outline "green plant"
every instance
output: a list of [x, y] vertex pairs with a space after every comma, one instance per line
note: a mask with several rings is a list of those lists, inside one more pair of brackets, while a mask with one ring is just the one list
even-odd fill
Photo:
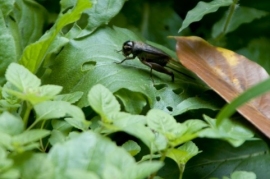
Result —
[[[149, 69], [137, 60], [133, 60], [120, 65], [114, 63], [123, 59], [122, 55], [116, 52], [126, 40], [142, 40], [147, 39], [161, 43], [166, 42], [168, 47], [172, 47], [173, 41], [165, 39], [166, 29], [159, 33], [153, 30], [168, 22], [169, 35], [176, 35], [181, 19], [173, 12], [168, 3], [145, 1], [142, 5], [133, 1], [127, 2], [124, 6], [124, 0], [114, 1], [62, 0], [59, 7], [60, 12], [57, 16], [52, 12], [58, 9], [46, 5], [46, 1], [39, 1], [43, 6], [34, 1], [26, 0], [14, 0], [10, 1], [0, 1], [0, 58], [1, 62], [0, 75], [1, 88], [0, 111], [0, 178], [88, 178], [95, 179], [118, 178], [194, 178], [230, 176], [235, 179], [236, 175], [254, 177], [255, 173], [259, 177], [267, 176], [266, 163], [260, 169], [249, 165], [227, 169], [234, 165], [226, 162], [233, 161], [248, 163], [259, 161], [266, 162], [269, 157], [269, 148], [266, 144], [268, 140], [261, 137], [238, 115], [230, 117], [237, 101], [217, 115], [220, 109], [225, 103], [202, 82], [194, 76], [194, 80], [188, 81], [175, 72], [176, 79], [174, 84], [167, 75], [154, 72], [154, 85], [149, 76]], [[209, 3], [201, 3], [191, 11], [184, 21], [180, 30], [185, 34], [189, 33], [185, 28], [193, 22], [198, 21], [208, 13], [217, 11], [219, 7], [230, 6], [228, 14], [213, 26], [212, 33], [208, 32], [209, 41], [230, 46], [230, 39], [227, 34], [236, 32], [240, 25], [258, 18], [266, 17], [267, 12], [254, 9], [243, 8], [240, 12], [235, 12], [237, 2], [221, 0]], [[258, 39], [250, 39], [249, 45], [238, 48], [247, 54], [252, 51]], [[163, 50], [176, 59], [174, 51], [156, 43], [145, 41]], [[217, 163], [223, 163], [228, 172], [222, 172], [222, 167], [216, 167], [218, 172], [207, 175]], [[251, 14], [249, 20], [237, 19], [232, 13]], [[236, 105], [242, 104], [256, 94], [252, 91]], [[153, 17], [162, 7], [166, 13], [150, 20], [145, 17]], [[131, 12], [138, 12], [138, 16], [126, 16], [127, 8]], [[214, 153], [211, 162], [204, 162], [203, 158]], [[191, 74], [185, 68], [178, 64], [179, 71]], [[218, 24], [225, 22], [224, 28], [218, 30]], [[47, 30], [48, 22], [53, 22], [53, 26]], [[141, 30], [136, 29], [137, 23], [141, 23]], [[221, 148], [235, 153], [224, 153]], [[263, 37], [263, 42], [268, 43], [267, 37]], [[261, 93], [267, 91], [260, 91], [258, 86], [256, 92]], [[202, 170], [199, 166], [211, 167]], [[208, 7], [209, 11], [203, 11], [204, 7]], [[261, 64], [267, 63], [259, 58]], [[243, 170], [252, 172], [234, 172]], [[198, 172], [192, 173], [193, 168]], [[137, 19], [143, 16], [142, 21]], [[144, 36], [139, 35], [140, 30]], [[218, 116], [218, 121], [213, 119]], [[253, 134], [257, 135], [256, 141]], [[233, 21], [231, 27], [229, 21]]]

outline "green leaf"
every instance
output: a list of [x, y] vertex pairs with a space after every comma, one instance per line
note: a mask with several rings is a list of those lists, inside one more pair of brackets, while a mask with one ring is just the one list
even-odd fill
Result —
[[[139, 114], [141, 113], [143, 108], [145, 107], [147, 103], [145, 99], [145, 96], [141, 93], [137, 92], [133, 92], [126, 89], [119, 89], [114, 95], [120, 99], [124, 106], [126, 111], [133, 114]], [[131, 104], [133, 105], [128, 105]]]
[[68, 170], [65, 176], [67, 176], [64, 178], [72, 179], [81, 178], [81, 179], [85, 178], [86, 179], [86, 178], [91, 179], [101, 179], [93, 172], [86, 171], [84, 170], [75, 169], [71, 169], [69, 170]]
[[[4, 75], [6, 70], [8, 66], [11, 62], [15, 62], [17, 60], [16, 57], [17, 57], [16, 44], [15, 40], [12, 35], [10, 31], [7, 27], [5, 20], [5, 17], [4, 17], [2, 12], [0, 11], [0, 52], [0, 62], [1, 60], [0, 67], [0, 84], [3, 84], [5, 80]], [[7, 2], [13, 2], [11, 1], [4, 1]], [[1, 5], [0, 5], [1, 7], [3, 6]]]
[[200, 153], [197, 146], [191, 141], [185, 143], [176, 149], [169, 149], [167, 153], [166, 152], [166, 156], [174, 160], [178, 165], [179, 166], [184, 165], [193, 157], [199, 153]]
[[[113, 94], [119, 90], [126, 89], [135, 93], [141, 93], [145, 98], [145, 103], [146, 101], [151, 109], [154, 105], [156, 109], [156, 100], [159, 96], [158, 91], [161, 85], [167, 87], [169, 92], [167, 96], [170, 100], [165, 102], [165, 104], [160, 101], [162, 110], [164, 106], [171, 106], [171, 100], [180, 101], [186, 98], [188, 94], [193, 95], [198, 94], [202, 92], [201, 83], [187, 80], [182, 76], [175, 73], [176, 79], [172, 84], [170, 76], [153, 71], [154, 86], [149, 74], [149, 68], [140, 62], [138, 59], [130, 60], [122, 64], [116, 64], [113, 62], [118, 62], [124, 58], [122, 54], [115, 52], [122, 48], [122, 44], [128, 39], [132, 39], [137, 40], [138, 38], [135, 34], [128, 30], [116, 27], [112, 28], [107, 27], [100, 28], [94, 33], [79, 40], [71, 40], [58, 55], [55, 60], [58, 63], [51, 66], [51, 73], [45, 76], [42, 80], [47, 84], [55, 84], [63, 86], [63, 93], [71, 93], [77, 91], [81, 91], [85, 93], [77, 104], [80, 107], [85, 107], [89, 105], [87, 95], [90, 89], [97, 84], [105, 85]], [[133, 104], [128, 102], [126, 109], [134, 109]], [[176, 94], [173, 89], [179, 89]], [[142, 100], [139, 104], [143, 104]], [[121, 95], [119, 92], [117, 95]]]
[[[92, 8], [84, 11], [84, 15], [81, 18], [71, 30], [72, 31], [68, 33], [70, 33], [78, 30], [76, 29], [79, 28], [78, 34], [74, 33], [77, 35], [73, 37], [79, 38], [90, 34], [100, 26], [106, 24], [108, 24], [111, 19], [120, 11], [123, 6], [125, 2], [125, 0], [119, 0], [112, 3], [110, 0], [104, 0], [102, 1], [93, 1]], [[64, 0], [66, 1], [61, 1], [61, 7], [62, 11], [73, 6], [74, 6], [75, 1], [69, 0]]]
[[10, 114], [11, 113], [5, 112], [0, 115], [0, 131], [7, 134], [11, 135], [11, 136], [19, 134], [23, 132], [24, 128], [24, 124], [22, 120], [20, 118]]
[[45, 34], [40, 40], [28, 46], [27, 47], [24, 51], [22, 56], [19, 62], [32, 72], [36, 73], [43, 61], [48, 52], [51, 45], [60, 31], [61, 31], [63, 27], [71, 23], [76, 21], [80, 18], [81, 14], [83, 11], [91, 6], [90, 2], [87, 0], [78, 0], [76, 5], [75, 7], [64, 14], [61, 14], [58, 18], [55, 24], [50, 31]]
[[101, 117], [103, 121], [110, 121], [107, 116], [108, 116], [109, 113], [117, 112], [120, 111], [120, 106], [118, 102], [111, 92], [105, 87], [102, 85], [98, 84], [91, 88], [91, 89], [88, 94], [88, 100], [90, 105]]
[[16, 87], [17, 87], [20, 92], [26, 92], [29, 90], [35, 90], [41, 85], [41, 81], [27, 69], [23, 66], [16, 63], [11, 63], [8, 68], [5, 75], [7, 80], [8, 81]]
[[232, 146], [226, 142], [218, 140], [208, 139], [200, 139], [196, 140], [196, 144], [200, 150], [204, 151], [198, 155], [194, 157], [187, 163], [183, 178], [207, 178], [216, 177], [221, 178], [224, 176], [230, 176], [232, 172], [239, 171], [251, 171], [255, 173], [258, 179], [261, 178], [267, 178], [270, 174], [269, 170], [268, 165], [270, 158], [269, 150], [268, 141], [257, 140], [255, 141], [249, 141], [240, 146], [236, 148]]
[[67, 94], [63, 94], [55, 96], [54, 99], [56, 101], [65, 101], [70, 103], [74, 103], [76, 102], [82, 97], [83, 93], [83, 92], [78, 91], [76, 92]]
[[141, 151], [141, 148], [135, 141], [129, 140], [122, 145], [122, 146], [126, 151], [130, 153], [131, 156], [135, 156], [136, 155]]
[[161, 133], [161, 134], [165, 135], [168, 140], [174, 140], [178, 137], [185, 133], [187, 129], [186, 126], [176, 122], [176, 120], [170, 115], [160, 110], [155, 109], [151, 109], [147, 114], [147, 123], [150, 128], [156, 131]]
[[[24, 0], [16, 0], [15, 6], [14, 7], [12, 16], [15, 20], [16, 24], [16, 28], [10, 29], [13, 30], [17, 29], [15, 30], [17, 31], [13, 33], [14, 38], [20, 47], [19, 48], [19, 55], [17, 59], [15, 60], [18, 60], [24, 48], [28, 45], [38, 40], [42, 35], [44, 31], [45, 26], [47, 25], [47, 21], [48, 13], [45, 8], [38, 3], [34, 1]], [[18, 33], [18, 37], [14, 34], [14, 33]]]
[[123, 148], [117, 147], [114, 143], [107, 139], [90, 131], [88, 131], [77, 135], [77, 136], [62, 144], [58, 144], [54, 145], [47, 156], [52, 160], [55, 167], [55, 176], [59, 178], [60, 177], [65, 175], [67, 171], [74, 168], [87, 171], [96, 173], [100, 178], [106, 178], [110, 175], [110, 178], [126, 178], [133, 179], [144, 178], [148, 176], [152, 173], [158, 170], [162, 165], [160, 162], [155, 161], [149, 162], [144, 162], [138, 165], [135, 161]]
[[207, 3], [200, 1], [195, 8], [194, 8], [187, 13], [185, 20], [184, 20], [182, 25], [179, 31], [177, 32], [180, 32], [191, 24], [191, 23], [199, 21], [203, 18], [204, 15], [217, 11], [220, 7], [227, 6], [229, 6], [234, 1], [230, 0], [214, 0], [208, 3]]
[[7, 179], [19, 178], [19, 171], [15, 169], [12, 167], [13, 163], [13, 161], [7, 157], [7, 151], [0, 146], [0, 178]]
[[61, 131], [57, 130], [52, 130], [51, 135], [49, 139], [49, 141], [52, 146], [56, 144], [56, 143], [60, 143], [65, 141], [66, 139], [66, 137]]
[[268, 12], [260, 10], [253, 8], [246, 7], [240, 6], [235, 11], [227, 28], [225, 32], [223, 32], [224, 26], [227, 20], [228, 14], [227, 12], [217, 23], [215, 23], [212, 29], [212, 33], [211, 34], [213, 38], [214, 38], [221, 34], [222, 33], [226, 34], [233, 31], [239, 27], [241, 25], [245, 23], [249, 23], [256, 19], [259, 19], [269, 14]]
[[217, 120], [204, 115], [204, 119], [209, 123], [210, 127], [202, 131], [199, 135], [202, 137], [214, 138], [226, 140], [228, 142], [232, 145], [236, 147], [237, 147], [243, 144], [246, 140], [250, 140], [253, 138], [254, 134], [252, 130], [239, 121], [230, 119], [223, 120], [221, 125], [217, 126]]
[[230, 104], [225, 105], [225, 106], [218, 114], [216, 118], [217, 120], [217, 125], [219, 125], [229, 118], [236, 110], [239, 107], [247, 102], [251, 99], [255, 97], [259, 96], [269, 91], [270, 87], [270, 79], [267, 79], [262, 82], [261, 82], [250, 88], [238, 96], [237, 98], [230, 102]]
[[15, 161], [14, 165], [20, 172], [20, 178], [27, 179], [44, 179], [53, 178], [54, 171], [54, 167], [52, 163], [48, 158], [46, 154], [38, 153], [32, 153], [28, 152], [16, 156], [12, 159]]
[[44, 85], [40, 87], [39, 86], [39, 90], [40, 96], [52, 96], [52, 97], [57, 95], [58, 94], [62, 91], [62, 87], [61, 86], [53, 85]]
[[256, 174], [252, 172], [240, 171], [236, 171], [231, 174], [231, 179], [256, 179]]
[[0, 9], [2, 12], [4, 17], [5, 17], [12, 11], [15, 1], [16, 0], [8, 0], [10, 1], [1, 0], [0, 3]]
[[77, 128], [83, 130], [87, 130], [90, 124], [88, 121], [86, 121], [85, 117], [81, 109], [76, 106], [70, 104], [70, 103], [63, 101], [45, 101], [34, 106], [34, 109], [37, 115], [37, 118], [35, 122], [38, 122], [42, 120], [46, 120], [56, 118], [67, 117], [65, 119], [68, 123]]
[[199, 109], [208, 109], [217, 110], [218, 108], [213, 104], [208, 101], [206, 101], [198, 97], [192, 97], [185, 100], [178, 104], [173, 112], [173, 115], [179, 115], [190, 110]]
[[25, 131], [22, 133], [13, 137], [12, 140], [13, 140], [13, 144], [14, 146], [19, 145], [26, 145], [26, 144], [34, 142], [47, 136], [51, 133], [50, 132], [49, 130], [41, 129], [31, 129], [33, 130]]

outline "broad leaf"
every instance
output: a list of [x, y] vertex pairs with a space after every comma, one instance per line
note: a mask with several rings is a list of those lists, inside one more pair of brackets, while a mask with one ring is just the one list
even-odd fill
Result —
[[50, 134], [50, 131], [43, 129], [32, 129], [34, 130], [25, 131], [22, 133], [13, 137], [12, 139], [13, 141], [13, 145], [26, 145], [26, 144], [34, 142], [47, 136]]
[[50, 31], [45, 34], [40, 40], [28, 46], [27, 47], [24, 51], [22, 56], [19, 62], [31, 71], [31, 72], [36, 73], [43, 61], [45, 57], [49, 51], [51, 45], [63, 27], [79, 19], [83, 11], [88, 8], [91, 7], [90, 2], [87, 0], [78, 0], [76, 6], [74, 6], [74, 8], [70, 10], [67, 13], [59, 15], [58, 19], [55, 24]]
[[[107, 139], [90, 131], [78, 135], [70, 140], [62, 144], [56, 144], [50, 151], [48, 157], [52, 160], [55, 167], [55, 171], [56, 177], [61, 177], [65, 176], [67, 172], [71, 169], [76, 169], [83, 170], [96, 173], [99, 177], [107, 179], [112, 178], [127, 178], [131, 179], [144, 178], [148, 176], [153, 172], [158, 170], [162, 165], [160, 162], [153, 161], [151, 162], [144, 162], [138, 165], [135, 161], [124, 149], [117, 147], [114, 143]], [[102, 161], [103, 165], [100, 165], [100, 161]]]
[[22, 119], [11, 114], [7, 112], [5, 112], [0, 115], [0, 131], [10, 135], [16, 135], [22, 133], [24, 129], [24, 124], [22, 120]]
[[240, 6], [242, 7], [238, 7], [234, 13], [232, 18], [231, 19], [227, 28], [225, 30], [227, 31], [224, 31], [224, 26], [228, 17], [228, 13], [225, 14], [221, 20], [214, 24], [212, 31], [212, 37], [214, 38], [221, 34], [222, 33], [226, 34], [233, 31], [239, 27], [241, 25], [245, 23], [249, 23], [256, 19], [259, 19], [269, 14], [265, 11], [263, 11], [253, 8], [244, 7]]
[[121, 146], [126, 150], [126, 151], [130, 153], [131, 156], [135, 156], [137, 154], [141, 151], [141, 147], [134, 141], [130, 140], [126, 142]]
[[[178, 56], [181, 60], [181, 63], [196, 74], [228, 102], [230, 102], [243, 92], [256, 84], [268, 78], [269, 76], [265, 70], [260, 66], [241, 55], [235, 53], [226, 49], [215, 47], [198, 37], [177, 37], [177, 52]], [[237, 110], [250, 121], [254, 125], [266, 135], [270, 138], [270, 115], [269, 108], [270, 92], [247, 103]]]
[[199, 2], [196, 7], [188, 12], [186, 17], [179, 31], [180, 32], [187, 27], [193, 22], [194, 22], [198, 21], [202, 19], [204, 15], [217, 11], [220, 7], [225, 6], [229, 6], [234, 1], [230, 0], [213, 0], [212, 2], [206, 3], [202, 1]]
[[241, 145], [247, 140], [252, 140], [254, 135], [252, 130], [250, 129], [246, 126], [238, 121], [233, 121], [235, 120], [229, 119], [223, 120], [221, 124], [217, 126], [217, 120], [211, 118], [207, 116], [204, 116], [204, 118], [210, 126], [210, 128], [208, 128], [202, 131], [199, 135], [202, 137], [213, 138], [222, 139], [227, 141], [232, 145], [236, 147], [240, 146]]
[[85, 117], [81, 109], [76, 106], [70, 104], [70, 103], [63, 101], [45, 101], [34, 106], [35, 111], [37, 115], [37, 118], [35, 122], [41, 121], [42, 120], [46, 120], [56, 118], [66, 117], [65, 120], [71, 125], [79, 129], [83, 130], [87, 130], [90, 124], [89, 121], [86, 121]]
[[251, 171], [255, 173], [258, 179], [261, 178], [267, 178], [270, 174], [269, 170], [268, 165], [270, 158], [269, 151], [269, 147], [267, 143], [260, 140], [254, 141], [250, 141], [245, 143], [241, 146], [236, 148], [225, 142], [218, 140], [202, 139], [204, 140], [196, 140], [196, 144], [201, 151], [203, 152], [194, 157], [187, 163], [183, 178], [207, 178], [216, 177], [221, 178], [224, 176], [229, 176], [235, 171]]
[[180, 170], [180, 172], [184, 172], [184, 170], [185, 166], [188, 161], [189, 160], [193, 157], [199, 153], [200, 153], [197, 146], [191, 141], [190, 141], [186, 143], [177, 148], [175, 148], [169, 149], [167, 153], [166, 152], [166, 156], [174, 160], [177, 164]]
[[[111, 2], [111, 0], [103, 0], [101, 1], [93, 1], [92, 8], [85, 10], [82, 17], [81, 17], [80, 21], [77, 22], [70, 31], [72, 31], [68, 33], [73, 33], [74, 35], [74, 31], [77, 31], [74, 36], [69, 34], [70, 37], [75, 38], [79, 38], [90, 34], [100, 26], [106, 24], [108, 24], [111, 19], [120, 11], [125, 2], [125, 0], [119, 0]], [[70, 0], [64, 0], [62, 1], [61, 2], [61, 7], [62, 11], [66, 10], [72, 6], [74, 6], [76, 1]]]
[[88, 100], [91, 107], [101, 116], [102, 120], [103, 120], [106, 122], [110, 121], [110, 119], [108, 119], [108, 115], [109, 113], [118, 112], [120, 111], [120, 106], [118, 102], [111, 92], [106, 88], [102, 85], [98, 84], [91, 88], [91, 89], [88, 94]]
[[[48, 84], [56, 84], [64, 87], [63, 92], [66, 93], [71, 93], [77, 91], [82, 91], [84, 94], [78, 104], [81, 108], [89, 105], [87, 94], [92, 87], [97, 84], [102, 84], [112, 92], [117, 94], [118, 99], [122, 99], [129, 95], [141, 93], [139, 99], [139, 105], [142, 109], [144, 103], [148, 103], [150, 107], [164, 109], [169, 106], [173, 107], [190, 95], [191, 96], [203, 92], [204, 89], [199, 81], [188, 80], [182, 75], [175, 72], [176, 79], [173, 84], [169, 76], [153, 71], [154, 85], [151, 80], [148, 67], [142, 64], [138, 59], [130, 60], [122, 64], [115, 64], [124, 58], [122, 54], [116, 52], [116, 50], [121, 50], [123, 42], [129, 39], [135, 40], [139, 38], [130, 31], [116, 27], [112, 28], [107, 27], [105, 28], [100, 28], [91, 35], [80, 39], [81, 40], [71, 40], [59, 54], [55, 59], [56, 63], [51, 66], [51, 73], [46, 76], [44, 76], [43, 81]], [[125, 109], [140, 111], [138, 108], [134, 109], [133, 104], [125, 102], [124, 104], [129, 105]], [[124, 91], [123, 97], [121, 97], [121, 91]], [[155, 100], [158, 98], [162, 100], [159, 101]], [[145, 99], [141, 98], [145, 95]], [[132, 93], [126, 94], [130, 91]]]
[[17, 59], [17, 55], [16, 42], [12, 35], [12, 34], [7, 27], [5, 20], [5, 18], [3, 14], [0, 9], [0, 32], [1, 30], [0, 37], [0, 62], [1, 60], [0, 67], [0, 84], [3, 84], [5, 80], [4, 75], [5, 72], [7, 67], [11, 62], [15, 62]]
[[15, 168], [19, 170], [20, 172], [20, 178], [29, 179], [42, 179], [55, 178], [53, 177], [54, 171], [54, 166], [46, 154], [38, 153], [33, 153], [27, 152], [29, 153], [24, 153], [13, 157], [14, 163]]

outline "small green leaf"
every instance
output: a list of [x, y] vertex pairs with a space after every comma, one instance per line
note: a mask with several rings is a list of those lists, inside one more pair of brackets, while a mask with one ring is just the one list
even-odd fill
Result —
[[91, 88], [91, 89], [88, 94], [88, 100], [91, 107], [101, 116], [102, 120], [106, 121], [110, 121], [107, 116], [110, 113], [116, 112], [120, 111], [120, 106], [118, 102], [111, 92], [105, 87], [103, 85], [99, 84], [98, 84]]
[[216, 110], [218, 109], [215, 105], [210, 103], [210, 102], [200, 99], [202, 98], [196, 97], [191, 97], [187, 99], [182, 101], [182, 102], [178, 104], [174, 110], [172, 115], [176, 116], [177, 115], [184, 114], [182, 113], [186, 112], [190, 110], [199, 109], [209, 109]]
[[168, 151], [166, 155], [167, 156], [174, 160], [178, 165], [178, 166], [183, 165], [185, 165], [188, 161], [189, 160], [193, 157], [199, 153], [198, 147], [191, 141], [185, 143], [176, 149], [172, 149], [168, 150]]
[[161, 133], [161, 134], [165, 135], [168, 140], [174, 140], [178, 137], [185, 133], [187, 129], [186, 126], [182, 125], [181, 123], [177, 123], [175, 119], [170, 115], [160, 110], [155, 109], [151, 109], [147, 114], [147, 123], [150, 128], [156, 131]]
[[40, 96], [49, 96], [53, 97], [60, 93], [62, 91], [62, 87], [61, 86], [53, 85], [44, 85], [40, 87], [39, 86], [39, 90]]
[[36, 123], [37, 122], [42, 120], [46, 120], [56, 118], [66, 117], [68, 115], [72, 117], [68, 117], [64, 119], [73, 126], [82, 130], [87, 130], [90, 124], [88, 121], [86, 121], [85, 117], [81, 109], [76, 106], [70, 104], [70, 103], [63, 101], [45, 101], [34, 106], [34, 109], [37, 115]]
[[8, 68], [5, 75], [8, 82], [9, 82], [15, 86], [17, 87], [20, 92], [26, 92], [31, 89], [34, 90], [41, 85], [41, 81], [27, 69], [23, 66], [16, 63], [11, 63]]
[[51, 135], [49, 139], [49, 141], [52, 146], [56, 144], [56, 143], [60, 143], [65, 141], [66, 137], [61, 131], [57, 130], [52, 130]]
[[50, 131], [43, 129], [31, 129], [33, 130], [25, 131], [22, 133], [13, 137], [12, 140], [14, 145], [23, 145], [34, 142], [47, 136], [50, 134]]
[[131, 156], [135, 156], [136, 155], [141, 151], [141, 148], [135, 141], [129, 140], [122, 145], [122, 146], [125, 150], [131, 154]]
[[259, 19], [269, 14], [268, 12], [260, 10], [253, 8], [246, 7], [240, 6], [235, 11], [227, 28], [225, 32], [223, 32], [223, 29], [227, 19], [228, 15], [228, 13], [227, 13], [216, 23], [214, 25], [212, 29], [212, 37], [214, 38], [221, 34], [222, 33], [226, 34], [233, 31], [239, 27], [241, 25], [245, 23], [249, 23], [256, 19]]
[[83, 92], [78, 91], [76, 92], [65, 94], [58, 95], [54, 97], [54, 100], [57, 101], [65, 101], [70, 103], [74, 103], [76, 102], [82, 97], [83, 93]]
[[40, 40], [26, 47], [21, 58], [19, 62], [32, 72], [36, 73], [43, 61], [45, 57], [49, 51], [50, 47], [58, 34], [62, 29], [65, 26], [73, 22], [77, 21], [80, 17], [82, 12], [86, 9], [90, 7], [91, 7], [90, 1], [86, 0], [78, 0], [76, 6], [74, 6], [74, 8], [70, 10], [66, 13], [60, 15], [55, 24], [50, 31], [45, 34]]
[[5, 112], [0, 115], [0, 131], [7, 134], [11, 135], [11, 136], [19, 134], [23, 132], [24, 128], [24, 124], [22, 120], [20, 118], [10, 114], [11, 113]]
[[179, 31], [178, 31], [179, 33], [184, 29], [190, 25], [191, 23], [196, 22], [202, 19], [204, 15], [217, 11], [220, 7], [227, 6], [229, 6], [234, 1], [230, 0], [214, 0], [208, 3], [207, 3], [200, 1], [195, 8], [194, 8], [188, 12], [186, 17]]
[[241, 123], [238, 121], [230, 119], [223, 120], [221, 125], [217, 126], [217, 120], [211, 118], [205, 115], [204, 114], [204, 118], [210, 126], [210, 128], [208, 128], [199, 133], [199, 137], [204, 137], [220, 139], [226, 140], [228, 142], [232, 145], [236, 147], [240, 146], [241, 145], [247, 140], [252, 140], [254, 135], [253, 131], [249, 128], [245, 126]]

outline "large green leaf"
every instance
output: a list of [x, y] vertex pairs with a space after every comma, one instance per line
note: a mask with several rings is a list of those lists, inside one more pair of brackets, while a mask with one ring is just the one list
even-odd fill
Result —
[[7, 112], [5, 112], [0, 115], [0, 131], [10, 135], [16, 135], [22, 133], [24, 129], [24, 125], [22, 119], [11, 114]]
[[18, 169], [20, 172], [20, 178], [27, 179], [44, 179], [53, 178], [54, 171], [54, 167], [50, 159], [48, 159], [47, 155], [48, 154], [27, 152], [22, 154], [13, 156], [14, 164], [15, 167], [14, 168]]
[[199, 149], [203, 151], [203, 152], [192, 158], [187, 164], [186, 169], [184, 173], [184, 178], [194, 178], [198, 179], [216, 177], [221, 178], [224, 176], [228, 176], [235, 171], [247, 171], [254, 172], [258, 179], [262, 178], [262, 179], [270, 177], [269, 165], [268, 165], [270, 158], [269, 151], [269, 147], [267, 143], [260, 140], [247, 142], [241, 146], [237, 148], [233, 147], [227, 143], [219, 140], [201, 139], [196, 142]]
[[[83, 15], [80, 20], [73, 27], [73, 28], [70, 33], [73, 33], [73, 35], [68, 34], [71, 37], [77, 37], [77, 38], [85, 36], [90, 34], [100, 26], [106, 24], [108, 24], [111, 19], [120, 11], [125, 2], [125, 0], [113, 0], [115, 1], [109, 0], [103, 0], [101, 1], [93, 1], [92, 8], [84, 11]], [[76, 1], [72, 0], [64, 0], [62, 1], [61, 2], [61, 7], [62, 11], [71, 7], [72, 6], [74, 6]], [[74, 33], [74, 31], [78, 31]]]
[[5, 80], [4, 75], [6, 69], [8, 65], [12, 62], [16, 61], [17, 55], [16, 44], [15, 40], [12, 35], [12, 34], [7, 27], [5, 20], [5, 18], [3, 15], [2, 11], [0, 11], [0, 52], [0, 62], [1, 60], [0, 67], [0, 84], [3, 84]]
[[46, 9], [45, 9], [40, 5], [34, 1], [28, 0], [16, 0], [16, 1], [13, 12], [13, 17], [15, 20], [18, 27], [19, 39], [16, 39], [20, 46], [20, 56], [22, 51], [27, 45], [28, 45], [36, 41], [42, 36], [44, 29], [45, 23], [46, 25], [48, 15]]
[[61, 144], [57, 144], [51, 149], [49, 153], [49, 157], [52, 161], [55, 166], [55, 171], [56, 177], [65, 178], [66, 174], [70, 169], [83, 170], [96, 173], [100, 177], [105, 179], [116, 178], [123, 179], [127, 178], [132, 179], [142, 179], [148, 176], [155, 171], [156, 171], [162, 166], [161, 162], [154, 161], [150, 162], [145, 162], [138, 164], [135, 161], [123, 148], [117, 147], [114, 143], [107, 139], [90, 131], [87, 131], [74, 137], [70, 140]]
[[[68, 93], [78, 91], [83, 91], [84, 95], [78, 103], [80, 107], [88, 106], [87, 95], [88, 91], [96, 84], [102, 84], [107, 87], [110, 91], [115, 92], [124, 88], [130, 91], [143, 94], [147, 99], [140, 97], [139, 100], [147, 100], [151, 107], [156, 107], [163, 109], [169, 106], [174, 106], [179, 103], [174, 102], [174, 104], [170, 103], [172, 100], [179, 102], [185, 99], [188, 93], [192, 94], [192, 91], [197, 90], [197, 93], [204, 91], [199, 87], [200, 83], [196, 83], [191, 80], [186, 80], [186, 78], [176, 73], [176, 79], [175, 83], [172, 83], [169, 76], [157, 72], [153, 72], [154, 80], [154, 85], [149, 74], [149, 68], [136, 59], [127, 61], [122, 64], [115, 64], [125, 57], [115, 51], [121, 49], [123, 42], [129, 39], [135, 40], [138, 39], [133, 33], [127, 30], [115, 27], [114, 28], [104, 27], [106, 28], [101, 28], [90, 36], [85, 37], [78, 40], [71, 40], [59, 54], [55, 59], [56, 63], [51, 66], [51, 73], [44, 77], [43, 81], [47, 83], [51, 83], [60, 85], [64, 87], [64, 92]], [[156, 100], [162, 98], [159, 96], [164, 96], [164, 100], [169, 99], [171, 100], [164, 103]], [[116, 93], [120, 99], [124, 99], [127, 94], [125, 93], [123, 97], [119, 97], [120, 93]], [[128, 103], [124, 103], [131, 106], [134, 104]], [[166, 96], [161, 94], [166, 93]], [[173, 91], [175, 88], [177, 92]], [[164, 88], [166, 90], [160, 90]], [[129, 107], [130, 109], [134, 107]]]
[[62, 28], [71, 23], [78, 20], [80, 17], [83, 11], [91, 6], [90, 2], [87, 0], [78, 0], [76, 5], [72, 9], [65, 13], [60, 15], [51, 30], [42, 36], [42, 38], [38, 41], [28, 46], [27, 47], [24, 51], [22, 56], [19, 62], [22, 64], [32, 72], [36, 73], [43, 61], [46, 55], [50, 52], [50, 48], [52, 45], [58, 34], [62, 29]]
[[241, 25], [245, 23], [249, 23], [256, 19], [262, 18], [263, 17], [269, 14], [268, 12], [260, 10], [253, 8], [244, 7], [241, 7], [237, 8], [233, 15], [233, 16], [228, 26], [225, 30], [227, 31], [223, 32], [225, 23], [226, 23], [228, 17], [228, 13], [227, 13], [216, 23], [215, 24], [212, 29], [212, 37], [214, 38], [223, 33], [225, 34], [233, 31], [239, 27]]
[[187, 27], [193, 22], [199, 21], [207, 14], [217, 11], [220, 7], [225, 6], [229, 6], [234, 1], [230, 0], [213, 0], [212, 2], [206, 3], [202, 1], [199, 2], [196, 7], [188, 12], [186, 18], [185, 18], [181, 27], [179, 31], [180, 32]]

